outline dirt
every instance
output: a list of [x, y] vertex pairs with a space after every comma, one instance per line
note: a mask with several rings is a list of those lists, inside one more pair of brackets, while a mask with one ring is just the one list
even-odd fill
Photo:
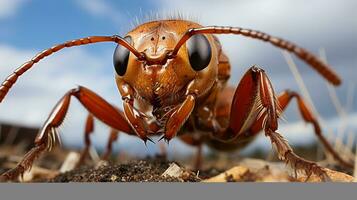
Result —
[[131, 161], [126, 164], [108, 164], [97, 167], [93, 167], [85, 166], [59, 175], [53, 179], [48, 182], [197, 182], [201, 180], [193, 173], [187, 170], [179, 177], [163, 176], [162, 175], [169, 166], [171, 162], [166, 161], [161, 159], [146, 159], [144, 160], [137, 160]]

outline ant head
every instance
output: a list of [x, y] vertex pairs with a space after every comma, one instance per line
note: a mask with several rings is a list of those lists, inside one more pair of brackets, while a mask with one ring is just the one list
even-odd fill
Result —
[[123, 81], [127, 83], [144, 99], [151, 101], [159, 97], [163, 99], [174, 94], [178, 94], [185, 93], [185, 87], [198, 76], [207, 76], [207, 80], [213, 80], [217, 72], [216, 65], [218, 61], [214, 55], [217, 55], [216, 48], [213, 47], [214, 43], [213, 37], [209, 35], [196, 35], [192, 37], [178, 47], [179, 42], [188, 29], [193, 28], [202, 27], [199, 25], [188, 21], [180, 20], [165, 20], [163, 21], [156, 21], [143, 24], [128, 33], [124, 38], [138, 53], [139, 57], [132, 53], [125, 47], [119, 44], [115, 50], [113, 58], [117, 82]]

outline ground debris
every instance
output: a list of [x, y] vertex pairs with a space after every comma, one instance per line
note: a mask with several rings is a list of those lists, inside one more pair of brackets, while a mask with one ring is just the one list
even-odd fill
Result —
[[169, 162], [164, 161], [155, 159], [144, 159], [146, 160], [131, 161], [126, 164], [114, 164], [104, 165], [96, 168], [85, 166], [62, 174], [49, 181], [52, 182], [170, 182], [199, 181], [198, 177], [197, 179], [193, 178], [194, 174], [189, 174], [189, 177], [183, 168], [181, 176], [175, 177], [169, 175], [163, 176], [162, 175], [169, 166]]
[[175, 163], [171, 163], [170, 165], [162, 175], [162, 176], [166, 177], [167, 176], [175, 177], [177, 178], [181, 177], [184, 172], [184, 170], [179, 166]]
[[182, 167], [175, 163], [171, 163], [170, 165], [162, 175], [162, 176], [167, 177], [167, 176], [172, 177], [178, 178], [182, 180], [184, 182], [197, 182], [201, 180], [196, 174], [189, 170]]
[[[319, 182], [323, 181], [316, 175], [311, 175], [308, 180], [306, 174], [301, 174], [296, 178], [293, 177], [289, 171], [288, 167], [282, 162], [268, 162], [263, 160], [253, 159], [243, 159], [238, 165], [216, 176], [203, 180], [203, 182], [303, 182], [307, 180], [309, 182]], [[326, 172], [330, 179], [334, 182], [352, 182], [354, 178], [347, 174], [325, 168]]]
[[62, 173], [72, 170], [75, 168], [80, 158], [80, 154], [76, 152], [70, 152], [67, 156], [65, 160], [61, 166], [60, 170], [58, 170]]

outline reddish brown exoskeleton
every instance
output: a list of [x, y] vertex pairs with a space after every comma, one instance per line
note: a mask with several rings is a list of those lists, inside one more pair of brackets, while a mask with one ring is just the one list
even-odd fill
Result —
[[290, 164], [296, 170], [302, 170], [308, 175], [315, 174], [325, 178], [325, 171], [314, 162], [308, 161], [296, 155], [281, 134], [277, 133], [279, 116], [293, 98], [297, 100], [300, 113], [305, 121], [313, 125], [316, 135], [331, 154], [343, 165], [349, 167], [353, 166], [348, 162], [343, 160], [333, 149], [322, 134], [319, 124], [302, 98], [297, 93], [287, 90], [277, 96], [267, 75], [262, 68], [253, 66], [245, 73], [236, 89], [225, 85], [230, 76], [230, 63], [221, 46], [220, 41], [212, 34], [231, 34], [240, 35], [271, 43], [275, 46], [287, 50], [306, 62], [328, 81], [335, 85], [339, 85], [342, 81], [329, 66], [307, 51], [288, 41], [257, 31], [241, 28], [216, 26], [204, 27], [194, 22], [183, 20], [160, 20], [142, 24], [131, 31], [123, 38], [119, 36], [93, 36], [66, 42], [55, 46], [40, 53], [17, 69], [3, 82], [0, 88], [0, 101], [2, 101], [9, 90], [19, 77], [35, 64], [45, 57], [64, 48], [102, 42], [114, 42], [118, 44], [114, 54], [114, 64], [116, 73], [116, 82], [123, 101], [123, 111], [110, 104], [90, 90], [82, 86], [68, 91], [54, 108], [42, 128], [35, 141], [35, 146], [28, 152], [20, 163], [14, 168], [1, 175], [3, 180], [14, 179], [31, 167], [34, 160], [43, 152], [51, 149], [56, 143], [58, 137], [56, 130], [62, 123], [66, 115], [70, 102], [71, 97], [76, 97], [89, 112], [85, 128], [85, 148], [81, 157], [87, 154], [90, 143], [89, 135], [93, 130], [93, 116], [112, 128], [105, 156], [107, 158], [111, 150], [111, 143], [116, 140], [118, 131], [139, 137], [144, 141], [152, 141], [148, 136], [162, 135], [161, 139], [170, 140], [176, 136], [189, 144], [200, 147], [204, 144], [219, 150], [233, 150], [245, 146], [262, 130], [275, 147], [280, 159]]

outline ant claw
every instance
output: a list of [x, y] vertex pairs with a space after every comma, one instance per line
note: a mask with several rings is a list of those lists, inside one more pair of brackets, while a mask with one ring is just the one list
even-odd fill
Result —
[[151, 138], [147, 137], [141, 139], [144, 141], [145, 146], [147, 146], [147, 141], [149, 141], [153, 143], [154, 145], [155, 143]]
[[161, 137], [160, 138], [158, 141], [159, 142], [166, 137], [164, 135]]
[[171, 140], [164, 135], [157, 141], [160, 141], [164, 139], [164, 140], [169, 146], [169, 142]]

